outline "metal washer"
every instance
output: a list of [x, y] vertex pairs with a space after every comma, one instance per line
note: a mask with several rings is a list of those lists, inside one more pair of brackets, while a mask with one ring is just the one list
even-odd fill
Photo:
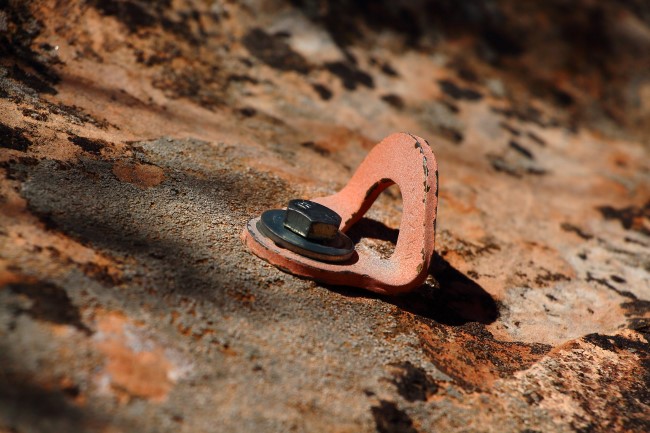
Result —
[[266, 211], [262, 214], [257, 226], [262, 233], [271, 239], [277, 244], [298, 254], [321, 261], [330, 262], [342, 262], [348, 260], [355, 252], [353, 241], [347, 236], [339, 231], [334, 239], [330, 241], [316, 242], [304, 238], [290, 230], [284, 227], [284, 223], [286, 212], [285, 210], [278, 209]]

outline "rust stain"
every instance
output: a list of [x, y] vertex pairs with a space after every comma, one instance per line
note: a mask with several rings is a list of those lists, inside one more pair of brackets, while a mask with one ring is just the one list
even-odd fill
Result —
[[113, 311], [109, 312], [100, 312], [97, 318], [97, 324], [99, 339], [97, 346], [106, 358], [105, 371], [110, 381], [110, 387], [120, 402], [125, 403], [135, 397], [142, 398], [155, 402], [161, 402], [166, 399], [173, 386], [170, 374], [173, 366], [165, 355], [163, 349], [158, 346], [145, 350], [136, 350], [129, 344], [126, 327], [131, 325], [129, 320], [123, 313]]
[[496, 340], [484, 325], [474, 322], [456, 327], [416, 320], [413, 325], [420, 339], [424, 351], [432, 362], [442, 371], [454, 379], [459, 385], [469, 390], [487, 390], [497, 379], [511, 377], [515, 372], [526, 370], [548, 353], [552, 346], [541, 344], [531, 344]]
[[113, 165], [113, 174], [121, 181], [131, 183], [143, 189], [145, 189], [156, 186], [164, 181], [164, 173], [162, 169], [156, 166], [149, 164], [134, 163], [119, 161]]
[[6, 266], [7, 266], [4, 260], [0, 260], [0, 288], [3, 288], [9, 285], [9, 284], [32, 280], [9, 270]]

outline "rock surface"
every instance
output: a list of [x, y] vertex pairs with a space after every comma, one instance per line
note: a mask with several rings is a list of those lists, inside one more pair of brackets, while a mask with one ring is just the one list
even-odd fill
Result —
[[[478, 2], [389, 2], [124, 0], [22, 1], [0, 0], [0, 433], [8, 432], [410, 432], [647, 432], [650, 425], [650, 15], [646, 2], [521, 2], [505, 0]], [[348, 287], [327, 287], [283, 273], [247, 252], [238, 236], [248, 220], [295, 197], [311, 198], [340, 190], [372, 145], [390, 133], [405, 130], [429, 139], [440, 165], [440, 203], [436, 255], [427, 284], [411, 294], [391, 299]], [[360, 249], [388, 258], [396, 240], [401, 217], [400, 191], [391, 187], [351, 232]]]

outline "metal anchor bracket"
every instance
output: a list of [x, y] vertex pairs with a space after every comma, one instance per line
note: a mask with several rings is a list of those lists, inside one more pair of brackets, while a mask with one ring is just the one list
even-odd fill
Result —
[[[412, 290], [424, 282], [434, 250], [438, 194], [438, 177], [437, 164], [434, 154], [426, 140], [408, 133], [397, 133], [389, 136], [376, 145], [370, 152], [344, 188], [336, 194], [307, 201], [292, 201], [287, 210], [268, 211], [248, 223], [242, 234], [243, 241], [254, 254], [283, 270], [298, 276], [310, 278], [329, 284], [353, 286], [384, 294], [394, 294]], [[397, 184], [401, 190], [403, 203], [403, 215], [396, 247], [391, 257], [385, 259], [354, 251], [341, 261], [316, 255], [306, 256], [312, 248], [311, 243], [328, 246], [328, 242], [338, 242], [334, 247], [349, 248], [344, 233], [365, 214], [382, 191], [393, 184]], [[309, 208], [312, 201], [325, 207], [324, 214], [300, 215], [301, 206], [295, 202], [308, 203], [301, 208]], [[284, 243], [283, 238], [292, 236], [302, 237], [308, 243], [302, 246], [299, 240], [289, 239]], [[339, 232], [331, 231], [327, 224], [339, 223]], [[326, 215], [328, 209], [342, 218], [338, 220], [332, 215]]]

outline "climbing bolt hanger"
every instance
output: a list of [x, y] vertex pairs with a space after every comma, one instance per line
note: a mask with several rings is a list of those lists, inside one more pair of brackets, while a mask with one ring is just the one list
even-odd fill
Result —
[[[271, 210], [249, 221], [242, 234], [243, 241], [253, 253], [286, 272], [330, 284], [353, 286], [384, 294], [394, 294], [414, 289], [424, 282], [434, 250], [437, 206], [438, 181], [437, 164], [434, 154], [425, 139], [405, 133], [397, 133], [387, 137], [372, 149], [345, 187], [334, 195], [306, 200], [292, 200], [286, 210]], [[355, 251], [353, 243], [345, 234], [367, 211], [382, 191], [396, 183], [402, 192], [403, 214], [397, 243], [391, 258], [383, 259], [362, 251]]]

